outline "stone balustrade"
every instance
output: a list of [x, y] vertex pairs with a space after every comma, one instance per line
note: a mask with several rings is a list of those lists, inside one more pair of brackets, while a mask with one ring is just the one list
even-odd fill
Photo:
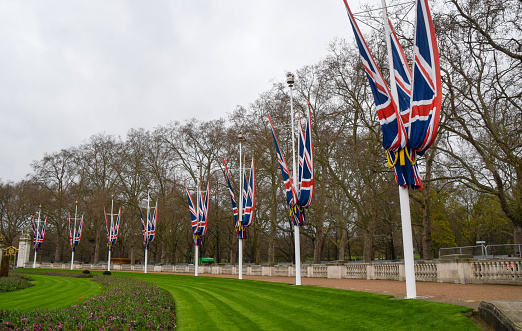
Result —
[[[420, 261], [415, 261], [415, 273], [417, 281], [443, 282], [465, 284], [469, 283], [482, 284], [503, 284], [522, 285], [522, 258], [497, 258], [495, 259], [467, 259]], [[374, 261], [370, 263], [356, 263], [341, 261], [335, 261], [327, 264], [301, 264], [301, 277], [345, 279], [394, 280], [405, 281], [405, 276], [404, 262], [384, 262]], [[295, 277], [295, 266], [290, 264], [273, 265], [268, 263], [263, 265], [243, 265], [243, 275], [268, 276], [278, 276]], [[238, 275], [238, 265], [220, 264], [212, 265], [199, 265], [198, 274], [219, 274]], [[147, 272], [168, 272], [194, 274], [195, 270], [194, 265], [180, 264], [178, 265], [148, 265]], [[138, 264], [133, 265], [125, 264], [114, 264], [110, 269], [116, 271], [143, 271], [145, 266]], [[37, 263], [37, 268], [62, 269], [70, 269], [70, 263]], [[77, 269], [106, 270], [107, 264], [77, 264], [73, 265]], [[27, 262], [24, 267], [32, 269], [32, 262]]]

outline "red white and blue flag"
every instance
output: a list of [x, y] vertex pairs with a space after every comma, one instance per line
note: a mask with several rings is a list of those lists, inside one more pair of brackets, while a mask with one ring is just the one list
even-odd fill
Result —
[[140, 216], [142, 224], [142, 229], [144, 248], [148, 250], [150, 247], [150, 243], [155, 239], [157, 221], [157, 217], [158, 199], [157, 201], [152, 214], [149, 207], [149, 209], [147, 212], [147, 219], [145, 223], [143, 216], [141, 204], [139, 202]]
[[200, 238], [201, 238], [206, 234], [208, 222], [209, 200], [210, 193], [209, 190], [209, 183], [208, 182], [207, 186], [207, 190], [205, 198], [204, 199], [203, 192], [200, 192], [199, 207], [198, 231], [197, 233]]
[[[106, 226], [107, 244], [109, 250], [112, 251], [113, 247], [116, 243], [118, 238], [120, 222], [121, 220], [121, 209], [120, 207], [117, 217], [116, 222], [113, 221], [113, 215], [111, 215], [111, 219], [110, 226], [107, 217], [107, 215], [104, 208], [104, 213], [106, 222]], [[142, 224], [142, 229], [144, 228]]]
[[[395, 81], [395, 85], [397, 92], [397, 102], [402, 121], [406, 129], [409, 130], [410, 103], [411, 101], [411, 72], [408, 65], [406, 57], [397, 37], [392, 25], [391, 20], [388, 19], [389, 33]], [[390, 159], [390, 165], [394, 168], [397, 184], [403, 186], [408, 186], [414, 189], [422, 189], [422, 183], [418, 171], [418, 166], [415, 159], [415, 151], [409, 147], [409, 140], [406, 147], [408, 150], [408, 154], [404, 156], [404, 151], [398, 152], [387, 151]], [[402, 162], [398, 162], [400, 158]]]
[[314, 159], [313, 146], [311, 132], [311, 114], [310, 105], [308, 105], [308, 114], [304, 132], [301, 126], [299, 138], [299, 173], [298, 202], [299, 206], [305, 208], [309, 207], [313, 199], [315, 188], [314, 163]]
[[284, 184], [287, 202], [290, 207], [293, 207], [297, 202], [297, 196], [289, 170], [284, 157], [281, 151], [275, 132], [271, 118], [267, 110], [268, 117], [273, 138], [280, 167]]
[[246, 164], [243, 170], [242, 176], [242, 184], [243, 188], [242, 193], [242, 217], [241, 221], [239, 220], [238, 209], [235, 198], [226, 161], [224, 159], [227, 181], [231, 198], [234, 217], [234, 225], [238, 239], [246, 239], [247, 237], [246, 228], [252, 224], [254, 215], [255, 205], [255, 164], [254, 157], [252, 157], [252, 161], [249, 180], [247, 180], [246, 171]]
[[42, 245], [45, 237], [45, 233], [47, 224], [47, 218], [45, 218], [45, 220], [42, 226], [40, 228], [34, 221], [34, 216], [32, 220], [33, 236], [33, 246], [36, 252]]
[[291, 210], [291, 214], [294, 225], [305, 226], [305, 217], [304, 208], [309, 207], [313, 198], [315, 189], [314, 162], [313, 146], [311, 132], [311, 114], [310, 105], [308, 105], [308, 114], [305, 129], [300, 128], [299, 149], [299, 174], [297, 192], [295, 191], [291, 177], [283, 155], [280, 149], [276, 136], [272, 121], [268, 113], [268, 116], [276, 149], [287, 196], [287, 203]]
[[395, 103], [393, 100], [391, 93], [365, 41], [346, 0], [343, 0], [345, 4], [350, 22], [352, 26], [360, 54], [375, 102], [383, 136], [383, 146], [386, 150], [394, 152], [401, 150], [405, 146], [407, 141], [406, 132]]
[[232, 206], [234, 218], [234, 226], [236, 229], [239, 228], [240, 224], [238, 221], [238, 209], [236, 201], [231, 182], [228, 167], [225, 159], [223, 159], [225, 168], [225, 172], [228, 186], [231, 199]]
[[79, 244], [81, 239], [83, 223], [84, 218], [84, 214], [82, 214], [82, 216], [78, 231], [75, 230], [77, 229], [72, 229], [72, 233], [71, 230], [71, 223], [70, 214], [68, 214], [69, 230], [69, 240], [73, 253], [75, 249]]
[[434, 27], [428, 5], [428, 0], [417, 0], [416, 25], [415, 35], [413, 72], [410, 122], [410, 132], [408, 132], [408, 146], [421, 155], [433, 144], [438, 130], [440, 115], [442, 96], [441, 78], [440, 71], [439, 56]]
[[191, 196], [188, 188], [186, 182], [185, 183], [186, 191], [189, 207], [190, 214], [191, 218], [191, 224], [193, 235], [197, 235], [198, 225], [198, 220], [197, 211]]
[[193, 235], [194, 244], [200, 246], [202, 245], [202, 237], [206, 234], [208, 222], [209, 200], [210, 195], [209, 192], [209, 182], [207, 188], [206, 199], [201, 191], [196, 197], [196, 201], [198, 204], [199, 210], [199, 214], [195, 206], [186, 183], [185, 184], [186, 190], [189, 207], [191, 218], [191, 223]]
[[[393, 101], [388, 88], [373, 59], [348, 5], [347, 0], [343, 0], [345, 4], [372, 91], [377, 109], [383, 135], [383, 146], [388, 152], [389, 164], [395, 168], [396, 179], [398, 184], [404, 187], [408, 186], [414, 189], [422, 189], [422, 184], [418, 172], [416, 161], [416, 155], [422, 155], [434, 142], [439, 123], [441, 102], [441, 81], [438, 51], [433, 24], [429, 10], [427, 0], [417, 0], [417, 12], [415, 32], [415, 59], [413, 71], [410, 72], [405, 56], [389, 19], [391, 46], [395, 80], [394, 84], [397, 86], [397, 100]], [[394, 108], [394, 115], [390, 108]], [[379, 114], [382, 109], [386, 110]]]
[[[253, 220], [255, 207], [255, 162], [253, 156], [249, 175], [249, 179], [247, 182], [246, 169], [246, 165], [244, 166], [242, 179], [243, 185], [242, 216], [241, 226], [239, 230], [241, 230], [241, 239], [246, 239], [246, 227], [250, 226]], [[239, 237], [239, 231], [238, 234]]]

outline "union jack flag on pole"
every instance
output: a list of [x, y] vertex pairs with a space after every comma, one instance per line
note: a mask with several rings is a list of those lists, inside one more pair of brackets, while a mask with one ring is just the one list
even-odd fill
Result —
[[82, 216], [78, 230], [77, 232], [75, 228], [73, 228], [71, 232], [71, 221], [70, 216], [68, 213], [69, 231], [69, 241], [72, 251], [74, 252], [76, 247], [79, 245], [81, 239], [83, 223], [84, 218], [84, 214], [82, 214]]
[[[253, 156], [250, 169], [249, 179], [247, 182], [246, 169], [246, 163], [243, 172], [243, 193], [242, 216], [242, 220], [241, 224], [243, 228], [245, 228], [251, 225], [253, 220], [255, 207], [255, 163]], [[245, 236], [246, 239], [246, 233]]]
[[208, 222], [209, 202], [209, 198], [210, 194], [209, 190], [210, 186], [208, 185], [210, 184], [208, 181], [207, 185], [207, 189], [205, 197], [204, 199], [203, 192], [200, 192], [200, 197], [199, 202], [200, 208], [199, 208], [198, 231], [198, 235], [201, 241], [201, 238], [206, 234]]
[[287, 200], [287, 204], [292, 208], [297, 202], [297, 196], [289, 170], [287, 164], [283, 155], [280, 148], [275, 132], [271, 117], [267, 108], [267, 113], [274, 142], [279, 163], [283, 179], [286, 195]]
[[278, 157], [287, 197], [287, 202], [291, 210], [292, 218], [294, 225], [305, 226], [305, 216], [304, 209], [309, 207], [313, 199], [315, 188], [314, 165], [314, 157], [311, 130], [311, 112], [310, 105], [308, 105], [308, 115], [306, 119], [305, 131], [300, 127], [299, 140], [299, 173], [297, 191], [296, 193], [286, 162], [279, 146], [271, 118], [267, 110], [271, 130]]
[[45, 233], [47, 224], [47, 216], [41, 228], [39, 225], [40, 221], [40, 216], [39, 214], [37, 225], [35, 225], [34, 218], [34, 216], [32, 220], [33, 236], [34, 234], [33, 241], [33, 245], [35, 252], [35, 254], [42, 245], [45, 237]]
[[[240, 226], [240, 225], [238, 217], [238, 209], [234, 193], [232, 186], [229, 172], [227, 164], [225, 158], [223, 158], [225, 169], [225, 173], [229, 190], [229, 194], [230, 192], [232, 206], [234, 219], [234, 226], [237, 230]], [[239, 237], [239, 232], [238, 234], [238, 239]]]
[[410, 118], [409, 120], [410, 126], [408, 134], [408, 146], [415, 150], [420, 156], [433, 144], [438, 130], [440, 115], [442, 96], [441, 78], [440, 69], [439, 56], [434, 26], [432, 20], [428, 4], [428, 0], [417, 0], [417, 7], [415, 27], [415, 35], [412, 89]]
[[140, 215], [142, 226], [142, 230], [144, 246], [145, 250], [150, 249], [150, 243], [154, 240], [156, 232], [157, 216], [158, 200], [157, 200], [153, 213], [151, 211], [148, 205], [147, 208], [147, 219], [145, 223], [143, 216], [141, 204], [139, 202]]
[[198, 215], [193, 201], [186, 183], [185, 181], [185, 185], [189, 208], [191, 219], [191, 224], [193, 235], [196, 235], [198, 230]]
[[104, 208], [104, 212], [106, 223], [107, 246], [110, 252], [111, 251], [112, 251], [115, 244], [116, 244], [118, 237], [119, 233], [119, 229], [121, 218], [121, 206], [117, 215], [116, 221], [114, 223], [112, 211], [111, 209], [110, 220], [111, 218], [110, 223], [108, 222], [107, 215], [105, 210]]
[[204, 198], [203, 194], [198, 187], [198, 192], [196, 196], [196, 200], [198, 204], [198, 208], [197, 211], [193, 201], [186, 183], [185, 184], [187, 197], [191, 219], [191, 223], [193, 235], [194, 245], [198, 246], [202, 246], [202, 238], [206, 233], [208, 225], [209, 199], [210, 196], [209, 191], [210, 187], [208, 182], [207, 189], [206, 198]]
[[[440, 115], [441, 97], [441, 82], [439, 60], [434, 28], [429, 11], [427, 0], [417, 0], [417, 12], [415, 34], [415, 60], [412, 72], [410, 71], [403, 51], [389, 19], [386, 18], [387, 39], [390, 45], [391, 60], [389, 65], [394, 69], [389, 71], [393, 81], [392, 86], [393, 94], [391, 94], [374, 61], [348, 5], [347, 0], [344, 1], [374, 98], [377, 109], [383, 135], [383, 146], [387, 151], [389, 165], [394, 168], [397, 182], [400, 186], [421, 189], [422, 185], [416, 162], [416, 155], [421, 155], [430, 147], [434, 140], [437, 132]], [[389, 108], [381, 114], [379, 110]], [[389, 114], [388, 119], [381, 116]], [[394, 113], [389, 109], [394, 108]], [[400, 141], [399, 145], [394, 143]], [[395, 142], [390, 144], [385, 142]]]
[[365, 41], [346, 0], [343, 0], [345, 4], [350, 22], [352, 26], [356, 41], [369, 83], [374, 99], [381, 128], [383, 135], [383, 146], [386, 150], [394, 152], [400, 150], [406, 146], [407, 138], [404, 125], [401, 120], [396, 104], [393, 100], [391, 93]]

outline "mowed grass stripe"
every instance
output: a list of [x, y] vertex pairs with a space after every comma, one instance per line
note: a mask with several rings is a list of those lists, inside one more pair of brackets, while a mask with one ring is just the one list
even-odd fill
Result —
[[[251, 293], [239, 290], [235, 288], [219, 286], [213, 286], [204, 290], [192, 287], [194, 291], [200, 292], [209, 302], [218, 302], [218, 306], [222, 309], [229, 320], [238, 328], [242, 328], [250, 330], [255, 329], [265, 329], [277, 326], [282, 323], [292, 329], [301, 329], [303, 326], [297, 321], [289, 319], [287, 317], [286, 311], [280, 309], [274, 310], [269, 308], [270, 304], [259, 306], [255, 295]], [[287, 308], [292, 309], [289, 305]], [[273, 323], [277, 320], [277, 324]], [[279, 301], [278, 305], [282, 304]]]
[[[220, 293], [220, 297], [225, 298], [231, 305], [238, 302], [243, 302], [246, 304], [240, 305], [235, 304], [238, 308], [234, 309], [239, 312], [246, 312], [242, 315], [250, 316], [251, 321], [255, 323], [259, 328], [264, 329], [276, 326], [280, 326], [282, 323], [290, 329], [296, 329], [309, 328], [316, 324], [319, 329], [323, 324], [317, 323], [315, 318], [310, 321], [304, 321], [298, 317], [308, 312], [311, 316], [322, 315], [322, 310], [308, 309], [301, 301], [303, 297], [298, 293], [292, 296], [288, 291], [283, 292], [279, 291], [281, 287], [291, 286], [286, 284], [275, 284], [275, 286], [271, 286], [265, 282], [261, 282], [244, 280], [242, 282], [252, 282], [262, 287], [258, 291], [254, 292], [249, 291], [249, 286], [243, 287], [241, 282], [232, 279], [228, 287], [223, 286], [224, 282], [220, 282], [210, 286], [212, 293]], [[325, 319], [329, 316], [328, 312], [324, 315]]]
[[35, 280], [32, 287], [14, 292], [0, 293], [0, 309], [7, 309], [11, 310], [20, 309], [35, 309], [39, 308], [50, 309], [64, 308], [70, 306], [79, 302], [81, 297], [87, 298], [101, 293], [100, 284], [95, 282], [90, 279], [37, 275], [30, 275]]
[[179, 330], [203, 330], [208, 329], [231, 330], [286, 330], [290, 329], [309, 330], [433, 330], [447, 329], [460, 330], [477, 330], [476, 326], [462, 314], [472, 309], [466, 307], [414, 300], [392, 300], [389, 296], [367, 293], [317, 287], [303, 286], [245, 280], [208, 277], [203, 276], [123, 273], [122, 275], [139, 278], [153, 283], [169, 291], [175, 300]]

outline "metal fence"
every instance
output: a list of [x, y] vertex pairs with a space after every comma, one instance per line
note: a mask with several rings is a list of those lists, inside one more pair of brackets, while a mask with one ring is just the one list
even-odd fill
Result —
[[486, 258], [491, 257], [522, 257], [522, 244], [499, 244], [493, 245], [483, 245], [467, 246], [457, 247], [439, 248], [439, 257], [458, 254], [463, 255], [471, 255], [475, 257], [482, 257]]

